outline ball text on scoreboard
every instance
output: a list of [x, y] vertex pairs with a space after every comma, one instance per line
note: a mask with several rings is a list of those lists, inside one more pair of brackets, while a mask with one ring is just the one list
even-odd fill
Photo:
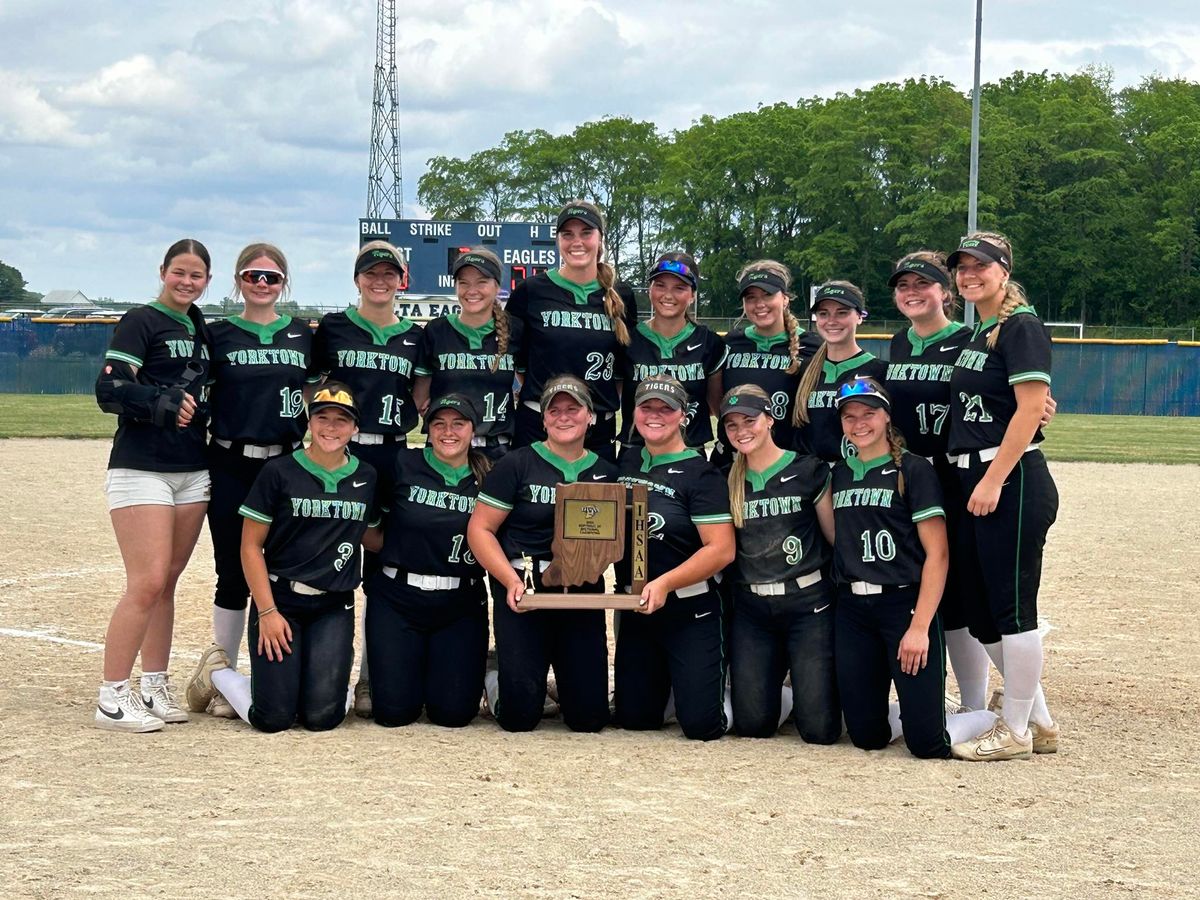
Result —
[[406, 294], [447, 295], [454, 292], [450, 268], [457, 255], [474, 246], [483, 246], [496, 253], [504, 267], [501, 289], [506, 293], [526, 278], [557, 266], [556, 230], [554, 223], [518, 222], [483, 222], [394, 219], [360, 219], [359, 244], [374, 240], [386, 240], [401, 251], [410, 266], [408, 283], [403, 289]]

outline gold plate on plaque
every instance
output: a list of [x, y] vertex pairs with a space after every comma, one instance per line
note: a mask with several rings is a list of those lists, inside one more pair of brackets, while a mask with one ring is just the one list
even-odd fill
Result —
[[617, 539], [617, 517], [620, 511], [617, 502], [609, 500], [585, 499], [565, 499], [563, 503], [562, 518], [562, 537], [566, 539], [613, 541]]

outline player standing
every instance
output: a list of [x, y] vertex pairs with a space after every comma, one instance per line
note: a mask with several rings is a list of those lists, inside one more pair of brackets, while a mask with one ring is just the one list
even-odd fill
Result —
[[[168, 679], [176, 583], [186, 566], [203, 524], [210, 488], [204, 448], [206, 412], [202, 394], [210, 365], [203, 317], [196, 305], [211, 281], [211, 256], [200, 242], [184, 238], [168, 248], [159, 271], [162, 286], [156, 301], [129, 311], [116, 326], [95, 390], [100, 409], [119, 416], [105, 486], [112, 525], [125, 563], [126, 585], [106, 631], [102, 680], [94, 721], [98, 728], [134, 732], [160, 731], [165, 722], [186, 722], [188, 714], [176, 703]], [[129, 683], [133, 665], [140, 652], [142, 665], [140, 690], [131, 690]]]
[[375, 507], [375, 471], [345, 450], [357, 426], [358, 409], [346, 385], [329, 381], [317, 389], [308, 405], [311, 445], [269, 461], [255, 481], [240, 511], [246, 519], [240, 556], [254, 600], [249, 627], [251, 677], [233, 671], [224, 650], [215, 644], [203, 656], [187, 687], [187, 703], [194, 712], [207, 708], [218, 690], [243, 720], [268, 733], [289, 730], [297, 720], [309, 731], [329, 730], [343, 722], [347, 709], [347, 692], [353, 658], [354, 592], [360, 580], [360, 544]]
[[609, 462], [615, 461], [616, 415], [620, 407], [621, 376], [624, 366], [623, 357], [637, 323], [636, 300], [628, 285], [616, 281], [614, 268], [603, 259], [604, 216], [595, 204], [579, 200], [566, 204], [557, 216], [557, 241], [559, 268], [527, 278], [515, 288], [505, 308], [510, 316], [524, 324], [524, 342], [519, 366], [527, 369], [516, 417], [515, 447], [527, 446], [546, 437], [540, 403], [544, 386], [551, 378], [561, 374], [572, 374], [586, 383], [595, 402], [595, 421], [587, 436], [587, 447]]
[[[211, 438], [207, 454], [213, 491], [207, 512], [216, 572], [213, 620], [214, 643], [225, 650], [232, 668], [236, 669], [249, 597], [240, 556], [243, 517], [238, 512], [252, 484], [268, 460], [298, 448], [307, 425], [303, 407], [303, 388], [308, 378], [313, 333], [307, 322], [277, 312], [276, 303], [290, 292], [287, 259], [275, 245], [256, 242], [242, 249], [235, 266], [234, 296], [242, 296], [243, 312], [210, 325], [209, 334], [212, 350], [210, 402]], [[217, 695], [208, 712], [228, 718], [236, 717], [234, 710]]]
[[975, 305], [979, 318], [970, 340], [957, 356], [951, 378], [949, 452], [955, 454], [967, 511], [959, 535], [964, 542], [963, 563], [971, 590], [967, 613], [970, 630], [983, 644], [1005, 681], [1003, 716], [989, 732], [954, 747], [956, 757], [974, 760], [1028, 758], [1035, 752], [1056, 752], [1059, 730], [1048, 710], [1041, 685], [1043, 654], [1037, 608], [1044, 543], [1058, 510], [1058, 493], [1039, 445], [1050, 380], [1051, 341], [1019, 284], [1011, 280], [1012, 246], [1003, 235], [979, 231], [965, 238], [948, 259], [961, 297]]

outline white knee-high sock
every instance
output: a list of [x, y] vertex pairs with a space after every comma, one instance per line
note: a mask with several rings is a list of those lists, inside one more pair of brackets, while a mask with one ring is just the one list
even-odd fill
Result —
[[361, 616], [359, 620], [359, 633], [362, 637], [361, 640], [361, 646], [359, 676], [359, 681], [369, 683], [368, 653], [365, 628], [366, 597], [364, 597]]
[[230, 668], [236, 669], [246, 621], [246, 610], [232, 610], [213, 605], [213, 626], [214, 642], [224, 650], [230, 662]]
[[895, 701], [889, 702], [888, 713], [888, 721], [891, 732], [889, 743], [893, 742], [900, 738], [903, 733], [899, 703]]
[[990, 644], [981, 644], [987, 654], [996, 668], [1003, 677], [1004, 673], [1004, 663], [1003, 646], [1002, 641], [998, 641]]
[[794, 704], [793, 690], [791, 686], [785, 684], [781, 686], [781, 704], [779, 722], [780, 728], [787, 721], [793, 710]]
[[1034, 630], [1013, 635], [1004, 635], [1001, 640], [1005, 665], [1005, 693], [1003, 707], [1003, 717], [1015, 735], [1022, 736], [1026, 734], [1030, 717], [1040, 683], [1043, 661], [1041, 636]]
[[732, 730], [734, 724], [732, 703], [731, 684], [731, 680], [726, 674], [723, 704], [723, 712], [725, 723], [725, 732], [728, 733]]
[[986, 710], [973, 710], [969, 712], [947, 715], [946, 720], [946, 729], [952, 744], [959, 744], [970, 740], [990, 730], [997, 720], [996, 714]]
[[213, 683], [238, 714], [243, 721], [248, 721], [248, 712], [252, 702], [250, 680], [249, 676], [237, 672], [232, 669], [227, 668], [214, 671], [211, 676]]
[[955, 678], [959, 686], [961, 704], [973, 710], [982, 709], [986, 706], [990, 658], [983, 645], [969, 633], [968, 629], [963, 628], [944, 632], [948, 655]]

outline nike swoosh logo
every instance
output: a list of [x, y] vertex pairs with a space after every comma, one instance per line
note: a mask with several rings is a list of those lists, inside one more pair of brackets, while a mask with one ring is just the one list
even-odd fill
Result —
[[368, 483], [366, 482], [352, 482], [352, 486], [356, 488], [358, 488], [366, 485]]
[[115, 712], [111, 712], [104, 708], [102, 705], [98, 704], [97, 707], [101, 713], [113, 720], [120, 720], [124, 718], [124, 714], [122, 709], [118, 708]]
[[593, 475], [591, 480], [601, 480], [605, 478], [607, 476], [601, 475]]
[[813, 610], [814, 614], [820, 613], [829, 608], [830, 604], [827, 604], [819, 608]]
[[696, 613], [694, 617], [696, 619], [703, 618], [712, 614], [712, 610], [701, 613]]
[[344, 606], [344, 610], [353, 610], [354, 608], [354, 603], [350, 603], [352, 604], [346, 605]]
[[301, 333], [287, 333], [287, 337], [293, 339], [301, 337]]
[[684, 470], [676, 470], [669, 467], [667, 471], [668, 474], [684, 474]]
[[948, 347], [944, 346], [938, 348], [940, 352], [949, 352], [958, 349], [962, 345], [952, 346]]
[[686, 350], [689, 352], [696, 350], [703, 346], [701, 342], [700, 344], [686, 346]]
[[890, 474], [894, 474], [897, 470], [893, 468], [892, 469], [888, 469], [884, 468], [886, 469], [881, 469], [881, 474], [885, 475]]
[[795, 474], [787, 476], [782, 476], [780, 479], [780, 483], [785, 483], [788, 481], [793, 479], [798, 476]]
[[417, 342], [413, 342], [406, 339], [405, 339], [401, 342], [406, 346], [415, 346]]

